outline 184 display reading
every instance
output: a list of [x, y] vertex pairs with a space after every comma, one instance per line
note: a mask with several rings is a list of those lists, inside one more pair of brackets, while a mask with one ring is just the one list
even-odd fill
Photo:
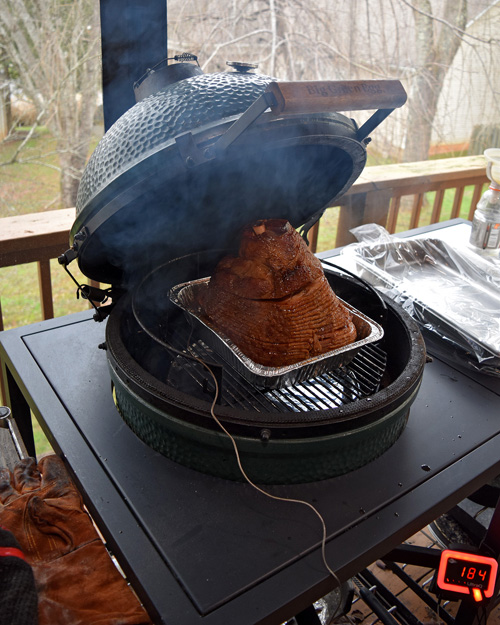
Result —
[[442, 590], [455, 593], [472, 595], [476, 601], [492, 596], [494, 589], [498, 566], [497, 561], [493, 558], [477, 554], [453, 550], [443, 550], [441, 556], [437, 579], [437, 586]]
[[487, 586], [491, 573], [491, 565], [488, 564], [479, 566], [479, 565], [466, 564], [462, 561], [451, 559], [449, 561], [445, 577], [445, 581], [452, 584], [464, 584], [467, 586], [476, 586], [482, 589]]

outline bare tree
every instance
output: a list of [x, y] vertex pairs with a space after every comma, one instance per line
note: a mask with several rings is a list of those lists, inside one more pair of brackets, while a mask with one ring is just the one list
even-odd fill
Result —
[[432, 129], [440, 95], [446, 74], [461, 44], [467, 21], [467, 0], [446, 0], [442, 19], [438, 23], [433, 14], [430, 0], [413, 0], [411, 4], [408, 0], [401, 0], [411, 8], [414, 14], [415, 28], [416, 70], [408, 105], [409, 109], [404, 157], [407, 162], [427, 159], [431, 142]]
[[15, 67], [24, 93], [36, 104], [39, 113], [37, 121], [45, 124], [56, 138], [61, 168], [61, 202], [63, 206], [74, 206], [80, 176], [87, 159], [97, 99], [100, 61], [99, 56], [99, 11], [98, 0], [75, 0], [66, 4], [55, 0], [34, 1], [30, 0], [0, 0], [0, 37], [6, 54]]
[[[219, 0], [169, 0], [169, 46], [174, 53], [188, 51], [198, 54], [203, 68], [207, 71], [223, 71], [225, 59], [258, 62], [260, 71], [284, 80], [296, 80], [397, 78], [402, 80], [409, 93], [409, 101], [404, 109], [391, 116], [377, 132], [389, 142], [400, 148], [405, 143], [404, 160], [421, 160], [427, 158], [439, 106], [444, 107], [440, 97], [446, 77], [460, 47], [470, 45], [472, 38], [467, 29], [467, 15], [474, 17], [495, 4], [495, 0], [345, 0], [317, 0], [313, 3], [302, 0], [254, 0], [223, 2]], [[485, 89], [495, 90], [495, 76], [487, 75], [488, 67], [478, 64], [477, 71], [485, 74]], [[498, 38], [474, 42], [492, 49], [498, 46]], [[466, 77], [462, 83], [467, 90]]]

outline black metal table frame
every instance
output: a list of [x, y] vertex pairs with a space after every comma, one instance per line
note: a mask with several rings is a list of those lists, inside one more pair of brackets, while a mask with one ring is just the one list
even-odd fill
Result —
[[[336, 584], [321, 563], [321, 530], [310, 511], [264, 498], [244, 484], [213, 478], [179, 466], [148, 448], [123, 425], [112, 402], [105, 353], [96, 346], [102, 341], [103, 325], [93, 322], [89, 311], [1, 333], [0, 356], [7, 399], [30, 454], [34, 454], [30, 410], [39, 422], [52, 445], [70, 469], [100, 530], [155, 622], [187, 625], [192, 623], [253, 625], [282, 623], [330, 591]], [[498, 380], [460, 370], [436, 358], [426, 368], [421, 390], [411, 411], [408, 426], [394, 446], [369, 465], [344, 476], [312, 484], [269, 488], [275, 493], [309, 500], [322, 512], [329, 532], [325, 555], [341, 580], [346, 580], [395, 547], [500, 473], [500, 389]]]

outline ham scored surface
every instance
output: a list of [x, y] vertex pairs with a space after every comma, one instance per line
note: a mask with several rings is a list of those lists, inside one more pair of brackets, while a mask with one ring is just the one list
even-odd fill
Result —
[[266, 366], [276, 367], [290, 365], [351, 343], [357, 338], [351, 314], [335, 295], [325, 276], [320, 262], [308, 249], [302, 238], [286, 220], [260, 220], [244, 229], [238, 257], [226, 257], [221, 260], [212, 276], [202, 303], [205, 312], [215, 326], [225, 334], [253, 361]]

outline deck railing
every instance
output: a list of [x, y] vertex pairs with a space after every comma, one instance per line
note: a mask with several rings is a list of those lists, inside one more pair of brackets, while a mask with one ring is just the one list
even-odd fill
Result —
[[[422, 225], [423, 214], [422, 207], [430, 202], [428, 194], [433, 192], [432, 207], [426, 206], [426, 223], [434, 223], [461, 215], [470, 219], [486, 182], [484, 158], [480, 156], [468, 157], [383, 166], [366, 167], [360, 177], [342, 199], [337, 210], [335, 247], [344, 245], [354, 240], [349, 230], [358, 225], [374, 222], [385, 226], [390, 233]], [[38, 279], [42, 319], [54, 317], [54, 309], [50, 268], [50, 259], [56, 258], [69, 247], [69, 232], [75, 217], [74, 209], [58, 210], [0, 219], [0, 273], [3, 267], [35, 262], [38, 266]], [[318, 225], [311, 231], [310, 244], [313, 251], [318, 251], [318, 237], [322, 228], [332, 228], [331, 220], [322, 219]], [[448, 189], [454, 194], [450, 214], [442, 215], [443, 200]], [[0, 330], [4, 329], [0, 299]], [[468, 193], [466, 202], [464, 191], [468, 188]]]
[[[404, 230], [461, 216], [467, 219], [471, 219], [477, 203], [488, 180], [485, 173], [485, 161], [483, 156], [471, 156], [401, 164], [366, 167], [359, 178], [339, 202], [335, 227], [337, 231], [334, 248], [356, 241], [350, 231], [354, 227], [367, 223], [376, 223], [385, 227], [391, 234]], [[321, 221], [311, 232], [310, 244], [313, 251], [317, 251], [318, 235], [327, 219]], [[445, 196], [448, 192], [452, 194], [451, 206], [446, 215], [443, 211]], [[331, 228], [331, 220], [327, 221]], [[425, 215], [422, 209], [426, 208]], [[448, 198], [446, 204], [450, 204]]]

